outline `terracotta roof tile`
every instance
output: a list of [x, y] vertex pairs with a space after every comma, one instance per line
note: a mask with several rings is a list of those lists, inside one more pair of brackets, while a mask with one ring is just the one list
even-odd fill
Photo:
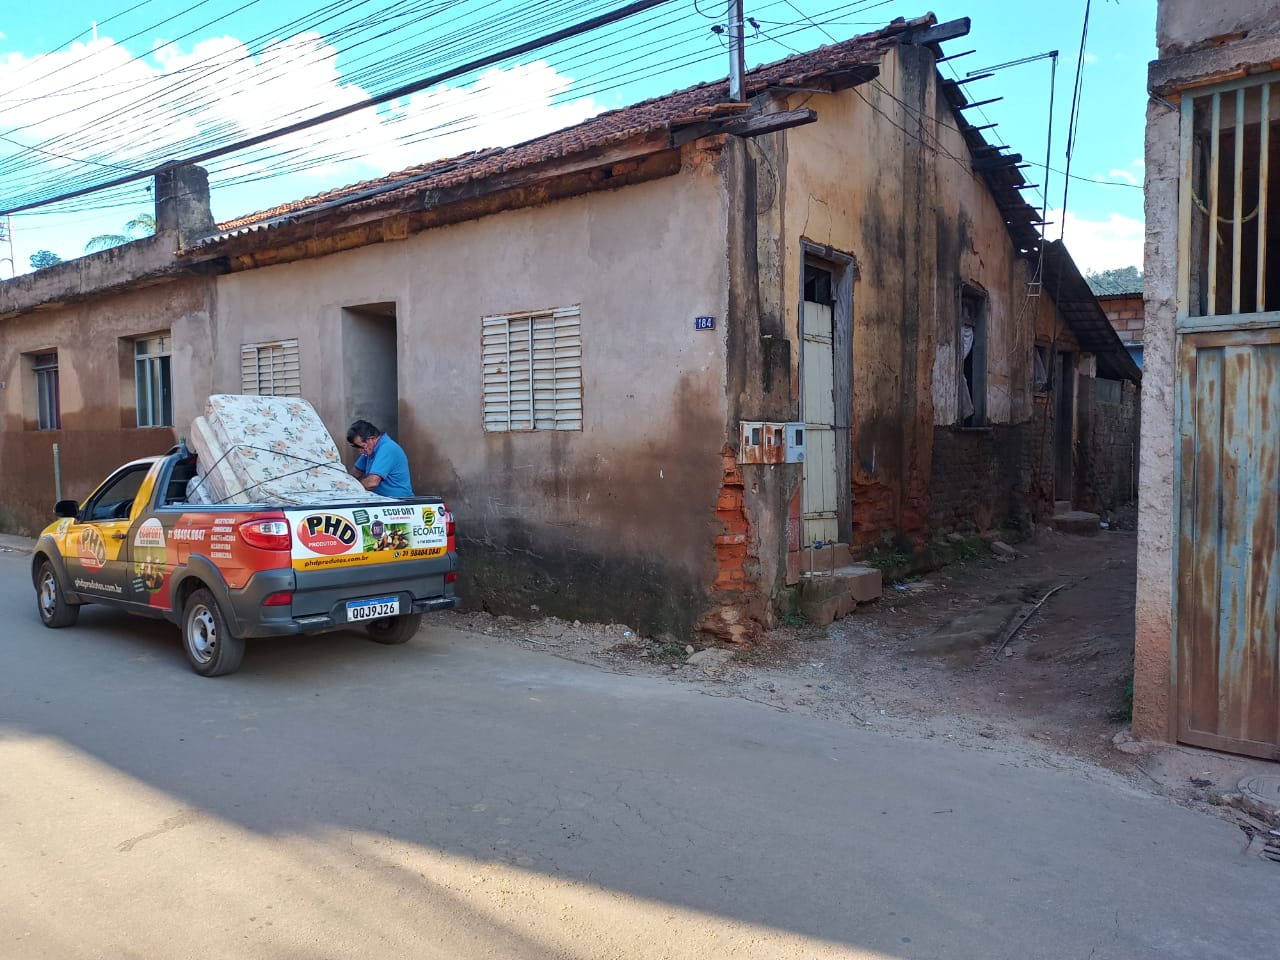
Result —
[[[411, 192], [449, 187], [576, 154], [703, 118], [705, 114], [729, 113], [727, 80], [702, 84], [601, 114], [587, 121], [514, 146], [481, 150], [408, 168], [378, 179], [356, 183], [226, 221], [217, 226], [223, 235], [265, 225], [298, 214], [330, 206], [383, 203]], [[886, 50], [897, 44], [904, 33], [936, 23], [932, 14], [912, 20], [897, 19], [880, 30], [753, 69], [746, 76], [747, 93], [757, 93], [769, 87], [796, 87], [834, 77], [853, 68], [877, 63]], [[203, 242], [209, 244], [224, 238], [216, 235]]]

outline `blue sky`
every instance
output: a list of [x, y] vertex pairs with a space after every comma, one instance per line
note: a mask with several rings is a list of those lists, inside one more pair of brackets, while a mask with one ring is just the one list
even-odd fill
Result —
[[[621, 5], [624, 0], [461, 0], [106, 0], [59, 0], [56, 18], [39, 5], [10, 6], [0, 17], [0, 200], [4, 205], [189, 154], [203, 144], [230, 141], [410, 82], [495, 49]], [[940, 66], [951, 77], [1057, 49], [1056, 94], [1050, 110], [1050, 60], [1009, 67], [967, 86], [971, 99], [1003, 98], [969, 115], [973, 123], [999, 123], [986, 136], [1042, 166], [1053, 115], [1051, 170], [1026, 170], [1028, 181], [1048, 185], [1049, 236], [1062, 232], [1082, 267], [1098, 269], [1141, 264], [1142, 167], [1146, 65], [1154, 56], [1155, 0], [1092, 0], [1065, 217], [1062, 211], [1068, 127], [1086, 1], [1000, 0], [746, 0], [746, 13], [760, 24], [748, 37], [747, 64], [767, 62], [932, 10], [941, 21], [970, 16], [971, 34], [945, 44], [945, 54], [976, 51]], [[727, 55], [712, 26], [724, 18], [721, 0], [677, 0], [640, 17], [485, 72], [257, 152], [210, 163], [215, 217], [224, 219], [464, 150], [514, 142], [656, 94], [726, 75]], [[13, 217], [13, 261], [22, 273], [38, 248], [72, 259], [96, 233], [115, 233], [152, 203], [145, 182]]]

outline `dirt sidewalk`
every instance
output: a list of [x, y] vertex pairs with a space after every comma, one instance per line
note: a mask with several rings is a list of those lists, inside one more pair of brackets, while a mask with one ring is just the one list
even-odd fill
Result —
[[1032, 540], [1015, 544], [1016, 557], [1003, 561], [984, 546], [967, 552], [971, 558], [921, 578], [886, 585], [884, 598], [827, 627], [799, 623], [770, 631], [762, 645], [752, 650], [696, 649], [673, 637], [643, 638], [626, 625], [569, 623], [552, 618], [528, 621], [469, 612], [450, 616], [459, 627], [621, 672], [661, 675], [699, 684], [708, 695], [741, 697], [789, 712], [804, 712], [901, 735], [951, 739], [974, 748], [1008, 753], [1014, 762], [1046, 763], [1083, 772], [1100, 765], [1128, 777], [1138, 786], [1237, 820], [1248, 835], [1262, 824], [1233, 806], [1238, 782], [1249, 773], [1276, 773], [1274, 764], [1171, 745], [1131, 743], [1127, 737], [1132, 687], [1136, 534], [1109, 529], [1087, 538], [1040, 529]]

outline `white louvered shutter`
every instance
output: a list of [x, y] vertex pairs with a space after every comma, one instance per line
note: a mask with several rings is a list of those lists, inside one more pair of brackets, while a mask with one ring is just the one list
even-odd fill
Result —
[[488, 431], [565, 430], [582, 430], [582, 399], [580, 309], [573, 307], [553, 311], [485, 318], [482, 323], [483, 401], [484, 430]]
[[300, 367], [298, 340], [288, 340], [242, 345], [242, 393], [252, 395], [289, 396], [301, 396]]
[[580, 312], [578, 308], [568, 308], [535, 318], [533, 338], [534, 395], [535, 428], [542, 430], [582, 430], [582, 390]]

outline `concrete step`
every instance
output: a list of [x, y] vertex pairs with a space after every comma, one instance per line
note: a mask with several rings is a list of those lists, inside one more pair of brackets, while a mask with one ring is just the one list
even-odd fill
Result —
[[1057, 514], [1064, 514], [1072, 511], [1072, 502], [1069, 500], [1055, 500], [1054, 513]]
[[864, 564], [846, 564], [825, 575], [820, 572], [811, 577], [806, 574], [801, 577], [799, 592], [799, 612], [812, 623], [826, 625], [853, 612], [858, 604], [877, 599], [882, 595], [882, 576], [878, 569]]
[[831, 574], [833, 570], [850, 565], [852, 561], [849, 545], [841, 543], [825, 544], [822, 548], [811, 550], [807, 547], [803, 547], [797, 552], [788, 554], [788, 584], [793, 584], [799, 581], [802, 576], [807, 577], [811, 570], [818, 574]]
[[1097, 534], [1100, 528], [1100, 516], [1094, 513], [1073, 510], [1056, 513], [1052, 519], [1052, 526], [1060, 532], [1078, 535], [1091, 536]]

